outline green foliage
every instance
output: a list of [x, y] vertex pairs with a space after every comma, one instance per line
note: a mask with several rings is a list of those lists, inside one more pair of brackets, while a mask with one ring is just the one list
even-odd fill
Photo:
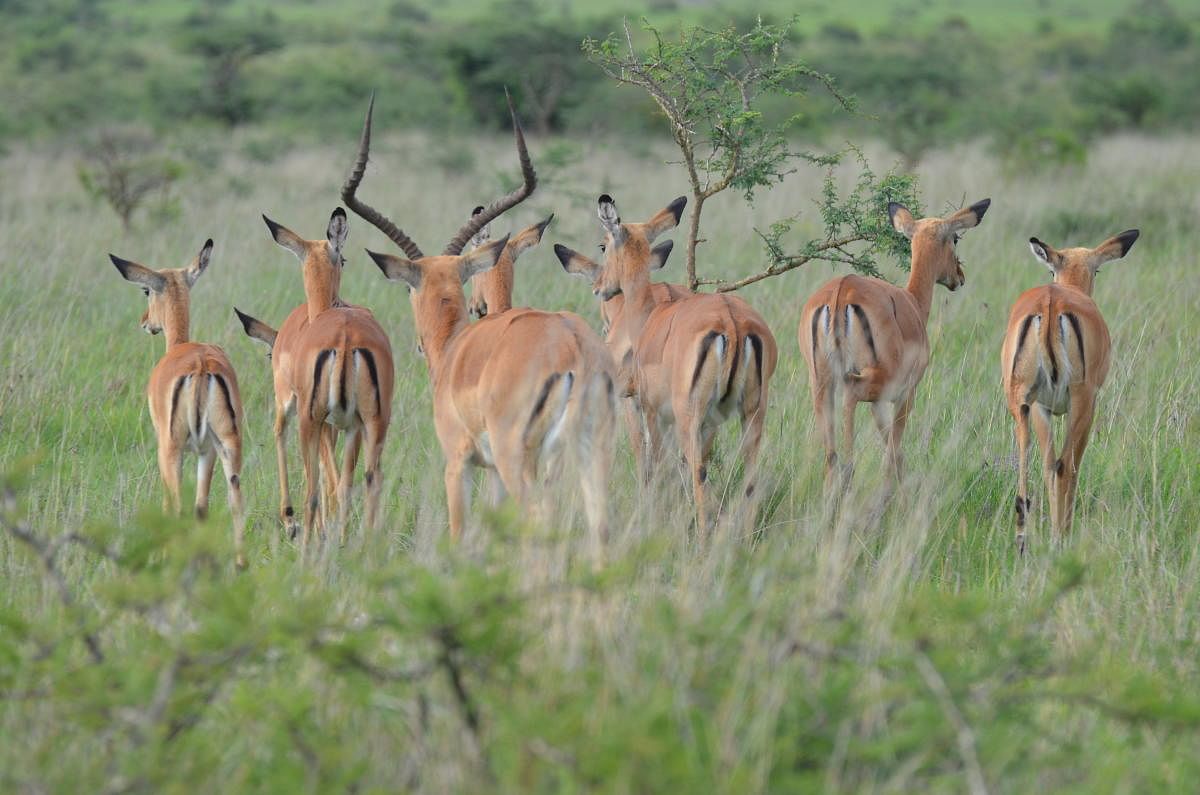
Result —
[[149, 199], [157, 194], [159, 210], [170, 207], [169, 190], [185, 171], [181, 163], [162, 154], [154, 135], [145, 129], [126, 127], [101, 130], [90, 145], [84, 151], [84, 159], [78, 169], [78, 178], [83, 189], [91, 196], [108, 204], [121, 220], [123, 229], [129, 231], [134, 213]]

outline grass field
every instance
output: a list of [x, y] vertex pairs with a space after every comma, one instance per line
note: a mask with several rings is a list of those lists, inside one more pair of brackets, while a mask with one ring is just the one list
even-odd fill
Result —
[[[547, 528], [474, 504], [465, 544], [448, 547], [440, 451], [431, 426], [430, 389], [404, 289], [384, 281], [361, 249], [392, 250], [378, 233], [353, 216], [342, 297], [371, 307], [391, 336], [397, 371], [392, 428], [384, 457], [384, 530], [366, 538], [355, 523], [349, 544], [304, 567], [277, 527], [269, 365], [261, 348], [243, 336], [232, 306], [276, 324], [303, 298], [297, 262], [268, 238], [261, 212], [312, 238], [322, 233], [352, 151], [299, 148], [267, 164], [239, 156], [241, 140], [222, 142], [226, 155], [178, 188], [178, 217], [140, 219], [129, 236], [79, 189], [70, 152], [16, 149], [0, 160], [0, 471], [17, 494], [3, 514], [43, 538], [79, 533], [52, 557], [69, 605], [38, 559], [10, 533], [0, 534], [0, 785], [10, 791], [204, 791], [875, 792], [1187, 791], [1200, 773], [1200, 556], [1200, 440], [1196, 255], [1200, 140], [1124, 138], [1103, 141], [1082, 168], [1012, 175], [976, 147], [933, 154], [919, 168], [927, 211], [992, 197], [987, 219], [959, 245], [968, 284], [954, 295], [938, 288], [929, 328], [933, 354], [904, 443], [909, 473], [900, 497], [879, 517], [874, 496], [883, 478], [879, 440], [861, 409], [856, 488], [838, 522], [826, 521], [821, 504], [822, 465], [795, 328], [805, 296], [834, 271], [815, 265], [743, 291], [773, 327], [781, 349], [764, 444], [764, 506], [751, 520], [732, 497], [712, 539], [695, 539], [683, 482], [670, 459], [658, 491], [639, 492], [626, 445], [621, 445], [611, 502], [618, 523], [604, 569], [593, 573], [569, 477]], [[1015, 472], [1011, 425], [1000, 394], [999, 347], [1009, 304], [1021, 290], [1048, 280], [1024, 242], [1033, 234], [1055, 245], [1092, 245], [1131, 226], [1143, 232], [1129, 256], [1105, 267], [1095, 292], [1113, 335], [1114, 361], [1082, 472], [1075, 533], [1062, 545], [1051, 543], [1037, 485], [1030, 554], [1019, 558], [1012, 543]], [[108, 251], [157, 267], [181, 266], [210, 235], [217, 243], [211, 267], [193, 292], [192, 338], [223, 345], [238, 371], [247, 417], [243, 481], [250, 517], [248, 573], [234, 575], [222, 484], [214, 486], [212, 519], [201, 527], [156, 516], [160, 488], [143, 385], [164, 344], [137, 329], [145, 299], [108, 264]], [[652, 146], [632, 154], [615, 143], [561, 146], [536, 196], [493, 228], [517, 228], [555, 211], [544, 241], [518, 263], [517, 304], [576, 311], [600, 326], [589, 287], [563, 274], [551, 250], [556, 241], [587, 251], [598, 241], [594, 195], [611, 192], [628, 218], [643, 218], [686, 190], [681, 174]], [[497, 193], [515, 169], [509, 140], [472, 140], [475, 173], [448, 173], [433, 165], [440, 143], [416, 136], [381, 140], [362, 191], [428, 250], [443, 244], [470, 208]], [[753, 228], [813, 206], [821, 174], [798, 173], [749, 208], [725, 196], [708, 206], [700, 267], [709, 275], [746, 275], [763, 261]], [[715, 490], [737, 494], [731, 461], [717, 460]], [[662, 278], [680, 279], [682, 260], [670, 263]], [[535, 163], [552, 143], [533, 141]]]

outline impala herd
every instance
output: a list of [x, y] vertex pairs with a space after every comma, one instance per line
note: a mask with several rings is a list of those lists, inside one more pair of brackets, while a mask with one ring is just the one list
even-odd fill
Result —
[[[691, 476], [697, 529], [703, 531], [712, 524], [707, 470], [717, 430], [727, 418], [738, 416], [744, 493], [752, 507], [771, 377], [779, 361], [776, 340], [763, 318], [739, 296], [693, 293], [681, 285], [651, 282], [651, 272], [666, 265], [673, 242], [655, 242], [677, 226], [687, 199], [680, 197], [639, 224], [623, 220], [611, 195], [598, 198], [602, 262], [557, 243], [553, 250], [566, 272], [588, 279], [600, 301], [604, 341], [578, 315], [511, 306], [516, 260], [540, 242], [553, 217], [494, 241], [490, 223], [533, 193], [538, 181], [516, 113], [509, 102], [522, 179], [515, 190], [474, 211], [439, 255], [427, 255], [402, 229], [356, 196], [367, 167], [372, 128], [372, 97], [353, 170], [341, 190], [345, 205], [388, 237], [404, 254], [367, 252], [388, 280], [406, 285], [432, 386], [434, 423], [442, 450], [451, 539], [461, 537], [475, 466], [490, 469], [494, 501], [507, 496], [531, 511], [547, 499], [540, 482], [559, 473], [564, 455], [573, 461], [593, 542], [602, 547], [609, 530], [608, 501], [618, 403], [623, 406], [639, 477], [649, 485], [671, 429]], [[388, 336], [369, 309], [342, 302], [339, 291], [349, 224], [340, 206], [331, 214], [324, 239], [308, 240], [264, 216], [271, 237], [299, 260], [306, 299], [276, 329], [235, 308], [247, 335], [268, 345], [274, 384], [276, 446], [282, 522], [305, 555], [314, 535], [332, 523], [345, 543], [354, 471], [364, 456], [365, 528], [378, 522], [382, 455], [391, 417], [395, 365]], [[931, 353], [926, 330], [936, 282], [953, 291], [966, 282], [956, 249], [962, 233], [981, 223], [991, 202], [986, 199], [944, 217], [916, 218], [898, 203], [888, 205], [892, 226], [911, 241], [912, 263], [906, 288], [853, 274], [835, 278], [815, 291], [801, 311], [798, 334], [825, 451], [826, 493], [835, 501], [850, 481], [856, 404], [868, 402], [884, 444], [890, 494], [902, 480], [902, 436]], [[1093, 248], [1058, 249], [1031, 237], [1032, 252], [1053, 274], [1053, 283], [1023, 292], [1009, 315], [1001, 357], [1003, 390], [1016, 427], [1019, 462], [1015, 538], [1022, 553], [1031, 503], [1026, 489], [1030, 423], [1041, 447], [1052, 529], [1060, 537], [1071, 525], [1078, 473], [1111, 354], [1107, 327], [1090, 293], [1101, 264], [1126, 254], [1140, 233], [1130, 229]], [[142, 287], [149, 303], [141, 328], [166, 337], [166, 352], [151, 373], [147, 391], [167, 509], [178, 512], [183, 451], [197, 453], [196, 514], [204, 518], [216, 459], [222, 461], [233, 519], [237, 567], [245, 567], [243, 501], [240, 488], [243, 413], [235, 371], [220, 347], [189, 341], [189, 291], [209, 265], [213, 244], [209, 239], [191, 264], [181, 269], [156, 270], [109, 255], [124, 278]], [[302, 522], [296, 518], [287, 483], [287, 428], [296, 417], [306, 487]], [[1066, 414], [1066, 439], [1056, 455], [1050, 417]], [[841, 400], [843, 450], [839, 456], [835, 421]], [[344, 434], [340, 468], [335, 457], [338, 433]]]

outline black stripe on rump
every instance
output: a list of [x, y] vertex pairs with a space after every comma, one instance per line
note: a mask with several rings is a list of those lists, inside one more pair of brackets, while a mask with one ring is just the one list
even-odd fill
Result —
[[550, 375], [544, 383], [530, 416], [527, 426], [527, 430], [544, 410], [551, 391], [562, 375], [556, 372]]
[[314, 418], [315, 404], [320, 388], [321, 375], [324, 365], [328, 358], [334, 354], [333, 349], [326, 349], [319, 352], [316, 359], [314, 369], [312, 390], [310, 397], [309, 414], [310, 418]]
[[1026, 337], [1034, 315], [1027, 315], [1022, 322], [1020, 328], [1015, 352], [1013, 356], [1012, 369], [1010, 375], [1015, 373], [1016, 366], [1025, 343]]
[[232, 403], [231, 392], [227, 383], [222, 375], [214, 373], [212, 374], [222, 391], [227, 409], [234, 427], [235, 433], [237, 428], [237, 417]]
[[346, 357], [342, 364], [340, 384], [341, 392], [339, 398], [339, 405], [344, 413], [348, 408], [348, 402], [347, 385], [348, 371], [351, 369], [352, 361], [351, 357]]
[[186, 382], [192, 376], [186, 375], [179, 378], [176, 382], [173, 390], [170, 410], [168, 418], [168, 429], [173, 430], [174, 418], [176, 415], [179, 400], [182, 389]]
[[754, 354], [756, 362], [758, 384], [760, 388], [763, 381], [763, 343], [761, 338], [757, 335], [747, 335], [754, 350]]
[[1064, 313], [1064, 315], [1070, 322], [1074, 331], [1077, 341], [1080, 358], [1082, 366], [1082, 374], [1084, 379], [1086, 379], [1086, 359], [1084, 353], [1084, 343], [1080, 324], [1076, 315], [1072, 313]]
[[709, 331], [702, 340], [699, 353], [689, 389], [689, 393], [694, 390], [709, 351], [714, 340], [722, 335], [715, 331]]
[[872, 363], [877, 367], [879, 362], [871, 328], [865, 312], [861, 306], [856, 304], [851, 304], [850, 307], [858, 319], [865, 332], [869, 349], [872, 356]]
[[355, 348], [355, 352], [361, 356], [366, 363], [370, 379], [374, 390], [376, 401], [376, 408], [378, 412], [382, 412], [381, 392], [378, 377], [375, 359], [371, 351], [364, 348]]

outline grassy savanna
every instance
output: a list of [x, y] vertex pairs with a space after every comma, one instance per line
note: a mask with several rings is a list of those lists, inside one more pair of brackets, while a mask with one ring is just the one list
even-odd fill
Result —
[[[865, 408], [860, 410], [855, 485], [839, 518], [828, 520], [821, 501], [822, 464], [795, 327], [803, 299], [835, 270], [816, 264], [742, 291], [772, 325], [782, 350], [764, 440], [761, 511], [745, 515], [728, 455], [712, 469], [724, 517], [710, 538], [695, 538], [682, 469], [668, 456], [655, 489], [638, 489], [623, 441], [611, 496], [615, 528], [603, 565], [591, 557], [570, 472], [559, 479], [555, 511], [541, 524], [474, 503], [464, 544], [447, 545], [441, 452], [431, 426], [430, 383], [415, 343], [407, 291], [385, 281], [360, 249], [393, 250], [377, 232], [353, 216], [342, 297], [371, 308], [391, 336], [397, 368], [393, 421], [383, 461], [383, 529], [364, 536], [356, 504], [349, 544], [304, 565], [277, 525], [269, 366], [262, 348], [243, 336], [233, 305], [276, 325], [303, 298], [297, 261], [269, 239], [261, 212], [312, 238], [322, 234], [353, 147], [296, 147], [267, 162], [246, 156], [245, 133], [207, 144], [214, 156], [175, 188], [174, 215], [142, 217], [129, 233], [78, 188], [74, 150], [20, 145], [1, 161], [0, 436], [7, 532], [0, 534], [0, 787], [18, 791], [526, 791], [1134, 792], [1186, 790], [1200, 772], [1200, 673], [1198, 663], [1200, 474], [1195, 260], [1200, 144], [1192, 139], [1112, 138], [1095, 145], [1084, 167], [1008, 172], [976, 144], [931, 153], [918, 168], [925, 211], [937, 213], [990, 195], [988, 217], [959, 244], [968, 284], [953, 295], [938, 287], [929, 330], [934, 353], [905, 439], [908, 473], [899, 497], [880, 512], [881, 448]], [[1130, 255], [1103, 268], [1095, 294], [1112, 331], [1115, 360], [1083, 467], [1075, 531], [1060, 545], [1049, 538], [1038, 464], [1029, 554], [1019, 558], [1013, 544], [1015, 473], [1012, 432], [999, 387], [999, 345], [1011, 300], [1049, 277], [1025, 244], [1032, 234], [1054, 245], [1092, 245], [1130, 226], [1143, 231]], [[224, 486], [215, 484], [209, 522], [164, 519], [143, 385], [164, 344], [137, 329], [145, 299], [108, 264], [108, 251], [157, 267], [181, 266], [209, 235], [217, 241], [212, 264], [193, 292], [192, 338], [223, 345], [238, 370], [246, 412], [243, 487], [249, 509], [248, 572], [235, 575]], [[559, 241], [588, 252], [598, 239], [594, 196], [611, 192], [628, 218], [643, 219], [686, 190], [682, 175], [657, 145], [533, 139], [544, 182], [532, 199], [493, 225], [500, 233], [557, 213], [542, 244], [518, 261], [516, 304], [575, 311], [600, 326], [589, 287], [563, 273], [550, 248]], [[381, 130], [362, 193], [430, 251], [441, 246], [473, 206], [494, 196], [516, 175], [510, 139], [470, 139], [475, 166], [447, 171], [435, 164], [436, 140]], [[813, 236], [822, 173], [809, 169], [747, 205], [722, 194], [706, 209], [701, 273], [732, 278], [763, 267], [756, 227], [802, 211], [797, 236]], [[884, 275], [902, 282], [901, 263], [887, 261]], [[338, 110], [354, 131], [361, 107]], [[726, 429], [717, 446], [730, 450], [737, 429]], [[660, 277], [682, 278], [678, 259]]]

